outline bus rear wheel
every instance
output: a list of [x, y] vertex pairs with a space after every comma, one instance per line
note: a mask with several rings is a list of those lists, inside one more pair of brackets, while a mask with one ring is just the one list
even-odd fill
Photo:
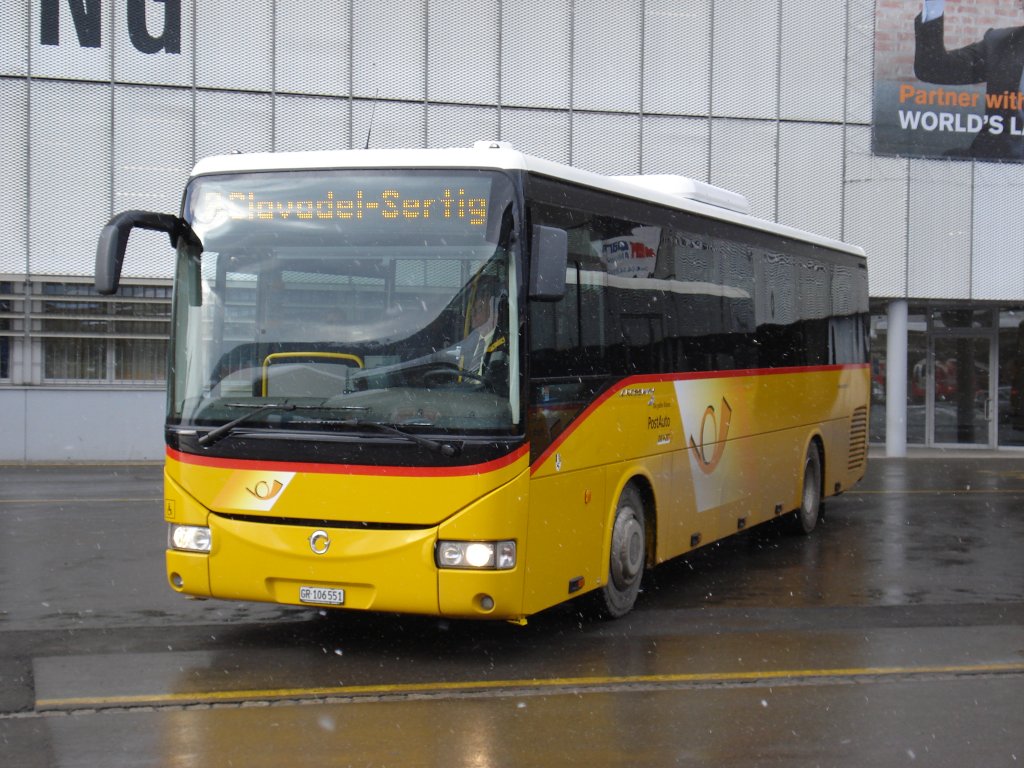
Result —
[[807, 536], [815, 529], [822, 512], [822, 500], [821, 496], [822, 478], [822, 471], [820, 455], [816, 445], [813, 441], [808, 447], [803, 466], [803, 481], [800, 504], [793, 517], [793, 531]]
[[616, 510], [611, 539], [608, 580], [599, 593], [599, 606], [602, 614], [610, 618], [617, 618], [626, 614], [632, 609], [638, 596], [646, 563], [646, 530], [642, 498], [634, 486], [627, 485], [621, 493]]

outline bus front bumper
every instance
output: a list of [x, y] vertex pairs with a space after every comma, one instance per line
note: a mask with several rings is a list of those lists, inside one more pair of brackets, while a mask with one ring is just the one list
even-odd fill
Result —
[[209, 554], [166, 550], [167, 578], [173, 590], [193, 596], [330, 608], [439, 615], [463, 618], [522, 619], [522, 564], [507, 570], [471, 570], [439, 568], [434, 557], [440, 529], [436, 527], [394, 530], [286, 525], [249, 519], [241, 520], [211, 514], [208, 518], [212, 548]]

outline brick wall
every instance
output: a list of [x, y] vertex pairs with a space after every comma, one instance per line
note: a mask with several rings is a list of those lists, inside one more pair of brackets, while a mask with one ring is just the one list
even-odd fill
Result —
[[[921, 0], [876, 0], [875, 57], [875, 77], [878, 81], [913, 78], [914, 19], [923, 6]], [[946, 47], [951, 50], [981, 39], [986, 29], [1024, 25], [1024, 15], [1017, 0], [946, 0]]]

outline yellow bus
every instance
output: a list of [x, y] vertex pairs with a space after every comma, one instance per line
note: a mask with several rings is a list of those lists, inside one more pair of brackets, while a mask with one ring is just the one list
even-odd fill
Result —
[[867, 352], [868, 275], [861, 249], [754, 218], [744, 197], [678, 176], [607, 177], [530, 156], [495, 141], [449, 150], [381, 150], [235, 155], [203, 159], [194, 168], [178, 215], [127, 210], [111, 219], [98, 243], [96, 285], [101, 294], [116, 291], [130, 231], [134, 226], [168, 233], [177, 258], [169, 363], [164, 516], [168, 527], [166, 570], [171, 589], [195, 597], [515, 621], [588, 592], [591, 606], [614, 618], [634, 608], [644, 573], [660, 563], [786, 513], [804, 534], [816, 527], [823, 499], [850, 488], [865, 474], [870, 376]]

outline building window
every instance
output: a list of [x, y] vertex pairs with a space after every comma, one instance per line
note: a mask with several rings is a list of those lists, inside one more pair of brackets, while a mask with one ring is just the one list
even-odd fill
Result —
[[171, 285], [122, 285], [115, 296], [100, 296], [90, 283], [33, 283], [33, 333], [41, 337], [43, 349], [43, 383], [103, 382], [114, 383], [163, 384], [165, 380], [165, 362], [170, 320]]
[[13, 293], [13, 283], [6, 281], [0, 281], [0, 381], [7, 382], [11, 376], [11, 342], [13, 309], [12, 305]]
[[102, 381], [106, 379], [105, 349], [106, 344], [103, 340], [71, 338], [48, 338], [43, 342], [44, 358], [43, 378], [47, 381]]
[[113, 344], [114, 379], [119, 382], [137, 382], [141, 383], [164, 382], [166, 378], [167, 354], [167, 339], [114, 339]]
[[31, 279], [27, 281], [0, 281], [0, 381], [5, 385], [123, 384], [156, 387], [165, 385], [167, 342], [170, 326], [172, 288], [169, 281], [123, 285], [114, 296], [100, 296], [88, 282], [46, 282]]

